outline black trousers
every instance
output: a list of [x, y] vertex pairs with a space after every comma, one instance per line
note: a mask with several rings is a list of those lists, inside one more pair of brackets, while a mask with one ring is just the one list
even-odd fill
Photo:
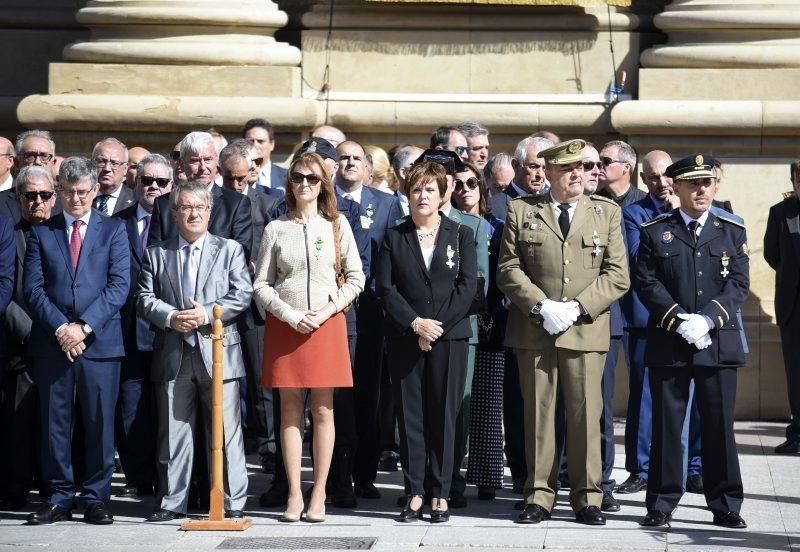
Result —
[[794, 437], [800, 437], [800, 342], [798, 338], [800, 334], [800, 304], [795, 309], [795, 313], [787, 325], [780, 328], [783, 354], [787, 384], [787, 390], [792, 421], [787, 428], [787, 438]]
[[647, 509], [670, 513], [675, 509], [683, 493], [684, 477], [681, 437], [689, 396], [690, 380], [695, 381], [695, 398], [700, 415], [702, 471], [706, 501], [710, 510], [717, 513], [740, 512], [743, 496], [743, 489], [733, 427], [737, 377], [736, 368], [687, 367], [649, 367], [649, 379], [652, 398], [653, 428], [646, 505]]
[[[333, 394], [333, 410], [335, 433], [334, 449], [327, 483], [333, 494], [348, 493], [352, 488], [352, 476], [358, 439], [356, 428], [357, 412], [355, 408], [354, 388], [335, 388]], [[356, 336], [348, 333], [348, 344], [351, 368], [355, 365]], [[313, 447], [312, 449], [312, 462], [313, 460]]]
[[155, 404], [153, 400], [153, 391], [150, 379], [150, 368], [152, 361], [152, 351], [144, 351], [134, 350], [123, 358], [121, 365], [120, 389], [116, 407], [116, 425], [115, 438], [120, 460], [127, 484], [138, 488], [140, 492], [147, 493], [153, 490], [156, 480], [156, 434], [154, 430], [156, 426]]
[[254, 325], [254, 327], [244, 332], [243, 339], [243, 350], [246, 367], [247, 384], [246, 389], [246, 401], [249, 406], [247, 420], [248, 433], [254, 437], [258, 448], [259, 455], [263, 456], [275, 453], [276, 428], [273, 415], [273, 389], [260, 386], [262, 373], [264, 336], [264, 325], [263, 321]]
[[615, 459], [615, 452], [613, 416], [613, 396], [615, 385], [615, 370], [619, 352], [622, 342], [622, 336], [611, 336], [610, 347], [605, 362], [602, 380], [603, 409], [600, 421], [601, 433], [601, 453], [603, 476], [601, 484], [604, 492], [612, 492], [616, 482], [611, 477]]
[[506, 348], [505, 367], [503, 387], [503, 417], [505, 442], [504, 449], [507, 463], [511, 473], [512, 481], [524, 486], [527, 476], [527, 466], [525, 454], [524, 423], [524, 408], [519, 377], [519, 372], [516, 355], [511, 348]]
[[[400, 430], [400, 444], [403, 469], [411, 494], [423, 495], [428, 491], [432, 497], [449, 497], [454, 459], [454, 444], [457, 413], [463, 398], [466, 380], [468, 347], [467, 340], [443, 341], [434, 342], [430, 351], [411, 350], [412, 342], [408, 339], [387, 341], [388, 365], [391, 374]], [[429, 468], [429, 488], [425, 489], [426, 464]]]
[[2, 372], [2, 389], [0, 389], [0, 452], [0, 491], [3, 497], [11, 499], [25, 498], [38, 475], [39, 465], [39, 418], [38, 393], [32, 378], [31, 358], [18, 356], [9, 359], [0, 359], [5, 368]]

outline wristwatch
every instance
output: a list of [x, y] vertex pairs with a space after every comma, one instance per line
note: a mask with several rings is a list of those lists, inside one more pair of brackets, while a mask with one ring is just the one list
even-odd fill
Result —
[[85, 335], [87, 335], [91, 334], [93, 330], [92, 329], [90, 325], [86, 323], [81, 324], [81, 328]]
[[536, 303], [536, 304], [531, 310], [529, 314], [529, 318], [533, 318], [539, 315], [542, 307], [542, 301], [540, 301]]

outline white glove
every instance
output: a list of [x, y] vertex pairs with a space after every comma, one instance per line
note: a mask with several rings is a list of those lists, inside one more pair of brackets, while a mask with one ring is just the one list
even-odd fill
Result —
[[577, 308], [569, 305], [569, 303], [563, 303], [547, 299], [542, 301], [540, 312], [543, 319], [543, 326], [546, 331], [552, 335], [566, 331], [577, 319], [579, 312]]
[[702, 315], [698, 314], [689, 314], [684, 313], [676, 315], [685, 321], [678, 326], [676, 332], [690, 344], [694, 344], [710, 331], [708, 323]]
[[712, 341], [709, 333], [704, 334], [699, 340], [694, 343], [698, 350], [702, 350], [708, 347], [712, 344]]

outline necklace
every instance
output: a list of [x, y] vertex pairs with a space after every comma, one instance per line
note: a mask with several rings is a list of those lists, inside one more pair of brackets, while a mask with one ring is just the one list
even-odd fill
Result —
[[427, 232], [422, 233], [418, 231], [417, 232], [418, 240], [421, 242], [426, 239], [435, 235], [439, 228], [440, 224], [440, 221], [433, 229]]

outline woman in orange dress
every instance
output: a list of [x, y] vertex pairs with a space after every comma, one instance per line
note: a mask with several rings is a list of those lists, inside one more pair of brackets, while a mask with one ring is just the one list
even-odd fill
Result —
[[[365, 280], [357, 247], [347, 220], [337, 209], [334, 187], [321, 157], [315, 153], [304, 153], [293, 160], [289, 170], [286, 191], [287, 213], [266, 226], [262, 240], [254, 285], [254, 299], [269, 313], [265, 326], [262, 386], [279, 389], [281, 414], [280, 435], [289, 488], [287, 507], [281, 519], [285, 521], [299, 521], [304, 505], [300, 484], [304, 390], [309, 388], [314, 426], [313, 450], [314, 460], [314, 483], [306, 516], [307, 521], [325, 521], [325, 487], [334, 446], [333, 387], [352, 387], [352, 373], [349, 357], [344, 311], [364, 288]], [[337, 264], [342, 279], [337, 283]]]

